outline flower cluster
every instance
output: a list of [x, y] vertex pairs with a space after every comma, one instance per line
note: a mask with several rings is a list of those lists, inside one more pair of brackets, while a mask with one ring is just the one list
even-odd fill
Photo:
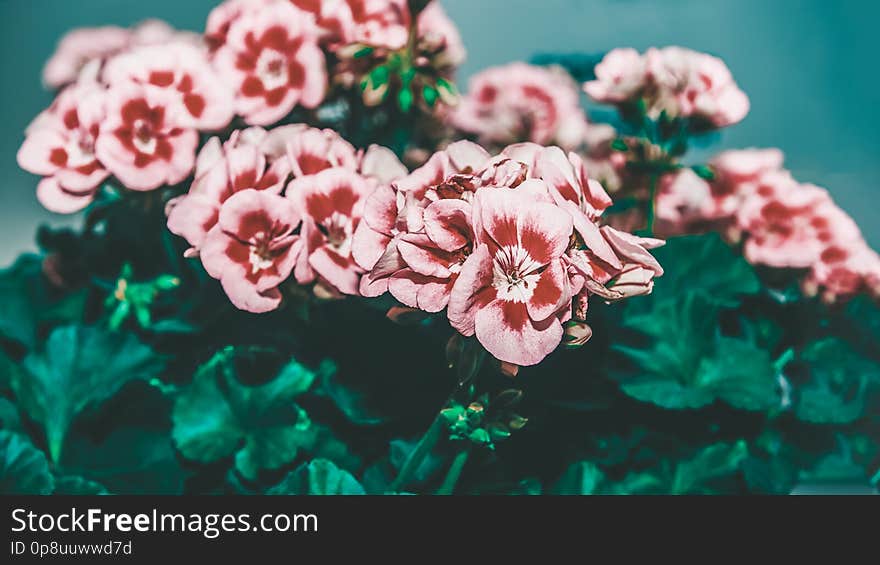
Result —
[[659, 240], [640, 238], [596, 223], [611, 201], [599, 183], [588, 178], [581, 158], [558, 148], [526, 143], [509, 146], [494, 158], [479, 145], [462, 140], [433, 155], [426, 164], [399, 180], [376, 190], [366, 201], [363, 220], [353, 238], [354, 259], [366, 272], [359, 287], [363, 296], [376, 296], [387, 291], [406, 306], [428, 312], [446, 311], [450, 324], [464, 336], [474, 336], [498, 360], [517, 365], [535, 365], [558, 346], [563, 337], [565, 323], [569, 323], [572, 337], [587, 339], [590, 330], [584, 323], [589, 295], [597, 294], [609, 301], [650, 292], [662, 269], [647, 250], [662, 244]]
[[697, 127], [714, 128], [729, 126], [742, 120], [749, 111], [749, 99], [736, 85], [728, 68], [721, 59], [702, 53], [679, 47], [672, 46], [658, 49], [650, 48], [643, 55], [630, 47], [611, 50], [595, 68], [596, 79], [584, 84], [585, 92], [599, 102], [614, 104], [623, 107], [642, 103], [646, 114], [654, 120], [662, 115], [670, 118], [689, 118]]
[[103, 28], [77, 30], [64, 38], [46, 68], [46, 83], [63, 87], [52, 105], [35, 119], [26, 130], [26, 139], [17, 156], [22, 168], [45, 177], [38, 185], [37, 197], [48, 210], [68, 214], [81, 209], [92, 201], [101, 183], [111, 174], [128, 189], [142, 191], [179, 183], [189, 176], [193, 168], [200, 130], [216, 130], [225, 127], [233, 117], [232, 98], [208, 61], [208, 53], [195, 36], [175, 31], [160, 22], [148, 22], [130, 30]]
[[587, 119], [580, 105], [577, 83], [562, 69], [543, 67], [517, 62], [483, 71], [471, 78], [468, 91], [451, 117], [452, 124], [461, 131], [476, 136], [480, 144], [501, 146], [521, 141], [529, 141], [544, 145], [554, 144], [567, 149], [576, 149], [586, 141]]
[[865, 291], [880, 295], [880, 256], [867, 245], [854, 221], [834, 203], [827, 191], [814, 185], [798, 183], [783, 167], [783, 155], [778, 149], [747, 149], [722, 152], [709, 163], [715, 177], [710, 181], [703, 180], [690, 169], [684, 169], [663, 179], [656, 201], [657, 230], [665, 234], [687, 233], [713, 229], [723, 232], [731, 241], [743, 241], [743, 255], [752, 263], [778, 268], [804, 269], [803, 289], [810, 295], [819, 293], [829, 302]]
[[[193, 171], [200, 132], [215, 132], [226, 128], [237, 114], [249, 125], [267, 125], [280, 121], [298, 107], [314, 109], [324, 101], [330, 84], [344, 82], [330, 77], [348, 73], [344, 64], [332, 65], [349, 46], [367, 44], [395, 50], [406, 45], [411, 18], [405, 0], [310, 2], [302, 0], [227, 0], [210, 12], [204, 37], [175, 30], [160, 21], [150, 21], [130, 29], [116, 27], [84, 28], [65, 35], [45, 69], [44, 80], [49, 86], [62, 88], [53, 104], [30, 125], [17, 159], [22, 168], [44, 177], [37, 190], [38, 198], [47, 209], [61, 213], [77, 212], [92, 202], [100, 184], [112, 175], [123, 188], [142, 192], [183, 182]], [[448, 66], [459, 63], [464, 53], [456, 30], [435, 1], [422, 10], [416, 25], [420, 44]]]
[[167, 208], [169, 230], [186, 238], [190, 245], [187, 256], [199, 256], [207, 272], [221, 281], [223, 288], [236, 307], [253, 312], [265, 312], [278, 307], [282, 297], [279, 288], [292, 274], [298, 284], [316, 283], [315, 291], [322, 295], [357, 294], [361, 270], [352, 260], [352, 237], [362, 217], [365, 199], [376, 187], [408, 172], [389, 150], [374, 145], [365, 152], [359, 152], [334, 132], [296, 124], [279, 127], [269, 131], [256, 127], [234, 132], [225, 143], [213, 137], [199, 153], [194, 181], [188, 193], [170, 201]]

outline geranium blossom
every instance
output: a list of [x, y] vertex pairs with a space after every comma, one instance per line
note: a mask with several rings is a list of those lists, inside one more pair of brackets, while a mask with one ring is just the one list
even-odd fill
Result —
[[232, 195], [222, 206], [217, 224], [208, 232], [201, 250], [201, 258], [206, 270], [211, 276], [220, 280], [224, 290], [236, 307], [253, 312], [264, 312], [277, 308], [281, 301], [281, 294], [277, 287], [290, 275], [297, 258], [301, 238], [294, 233], [300, 223], [300, 216], [296, 208], [289, 200], [270, 191], [247, 189]]
[[312, 17], [287, 2], [276, 2], [251, 10], [246, 10], [230, 24], [225, 41], [215, 54], [215, 62], [219, 71], [235, 94], [236, 111], [250, 124], [263, 125], [278, 121], [298, 105], [313, 109], [324, 99], [327, 83], [327, 73], [324, 55], [317, 43], [318, 33]]
[[22, 168], [32, 173], [44, 176], [37, 189], [37, 197], [46, 208], [56, 213], [71, 213], [82, 209], [92, 201], [99, 185], [110, 174], [95, 155], [95, 144], [104, 114], [104, 90], [95, 84], [83, 83], [65, 88], [47, 110], [40, 114], [28, 128], [26, 138], [17, 155], [17, 161]]
[[192, 127], [202, 130], [215, 130], [225, 127], [233, 117], [233, 99], [231, 90], [224, 84], [212, 69], [204, 49], [182, 42], [174, 42], [161, 45], [143, 46], [117, 56], [108, 61], [102, 73], [102, 80], [111, 86], [126, 81], [131, 81], [154, 88], [166, 89], [176, 96], [180, 107], [175, 113], [189, 119]]
[[102, 123], [95, 147], [97, 157], [126, 187], [135, 190], [151, 190], [165, 184], [172, 185], [181, 182], [189, 175], [193, 168], [198, 137], [196, 130], [189, 127], [191, 121], [181, 114], [176, 94], [165, 89], [155, 89], [133, 83], [125, 83], [112, 87], [106, 94], [106, 116]]
[[347, 169], [337, 167], [324, 170], [316, 174], [296, 178], [288, 185], [286, 194], [303, 213], [303, 226], [302, 230], [303, 248], [296, 263], [295, 278], [301, 284], [307, 284], [315, 281], [318, 277], [343, 294], [358, 294], [360, 277], [363, 272], [354, 260], [352, 254], [352, 238], [363, 214], [364, 201], [376, 186], [357, 173]]
[[482, 143], [500, 145], [522, 141], [530, 141], [540, 144], [556, 144], [573, 149], [584, 142], [587, 128], [586, 116], [580, 106], [576, 84], [564, 71], [520, 63], [513, 63], [507, 65], [488, 69], [476, 75], [470, 80], [467, 94], [451, 117], [452, 123], [461, 130], [476, 135]]
[[174, 40], [196, 44], [197, 40], [195, 35], [175, 30], [165, 22], [158, 20], [147, 20], [132, 28], [124, 28], [116, 26], [109, 26], [75, 29], [64, 36], [60, 41], [55, 51], [46, 64], [43, 71], [43, 82], [50, 87], [57, 88], [76, 81], [82, 71], [91, 62], [97, 62], [99, 66], [105, 59], [131, 48], [139, 46], [161, 44]]
[[475, 335], [482, 345], [499, 360], [520, 365], [532, 365], [538, 363], [558, 345], [562, 338], [563, 330], [560, 319], [570, 310], [571, 291], [562, 257], [567, 250], [572, 230], [572, 217], [554, 205], [529, 199], [529, 191], [501, 188], [485, 188], [477, 194], [475, 202], [480, 228], [476, 236], [476, 248], [464, 263], [451, 293], [448, 312], [450, 323], [464, 335]]
[[722, 60], [710, 55], [675, 46], [651, 49], [640, 55], [634, 49], [615, 49], [608, 53], [596, 67], [596, 79], [585, 83], [584, 90], [597, 101], [619, 105], [632, 105], [639, 99], [643, 100], [648, 115], [655, 120], [660, 116], [695, 118], [697, 127], [725, 127], [741, 121], [749, 111], [749, 100], [737, 86], [729, 70]]
[[269, 190], [275, 193], [281, 192], [290, 173], [289, 161], [285, 158], [274, 160], [270, 166], [258, 143], [249, 143], [249, 138], [264, 139], [266, 133], [258, 128], [242, 132], [236, 131], [222, 147], [218, 138], [211, 138], [199, 153], [194, 181], [188, 192], [170, 202], [167, 209], [169, 230], [187, 239], [192, 248], [187, 255], [196, 254], [206, 234], [217, 222], [221, 205], [234, 194], [246, 189]]

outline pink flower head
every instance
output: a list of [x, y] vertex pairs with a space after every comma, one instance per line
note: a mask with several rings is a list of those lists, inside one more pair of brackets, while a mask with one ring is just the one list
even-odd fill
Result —
[[221, 208], [217, 224], [207, 233], [200, 256], [206, 270], [211, 276], [220, 280], [224, 290], [236, 308], [253, 312], [265, 312], [277, 308], [281, 301], [281, 294], [277, 287], [289, 277], [299, 253], [300, 239], [294, 232], [300, 223], [300, 216], [292, 202], [270, 191], [247, 189], [237, 193], [226, 200]]
[[424, 211], [424, 233], [402, 234], [396, 243], [396, 249], [403, 266], [388, 278], [388, 291], [398, 300], [408, 306], [428, 312], [439, 312], [448, 306], [450, 295], [464, 263], [473, 250], [472, 206], [470, 202], [453, 199], [444, 199], [431, 203]]
[[286, 194], [304, 214], [302, 231], [303, 247], [296, 264], [295, 277], [300, 284], [308, 284], [319, 278], [343, 294], [357, 295], [362, 270], [355, 262], [352, 253], [352, 238], [363, 214], [364, 202], [374, 188], [373, 184], [356, 172], [337, 167], [294, 179], [288, 186]]
[[707, 54], [679, 47], [673, 46], [660, 49], [650, 48], [645, 55], [647, 71], [653, 86], [656, 90], [650, 103], [657, 115], [662, 110], [673, 116], [700, 117], [715, 127], [724, 127], [741, 121], [749, 111], [749, 99], [736, 85], [729, 70], [722, 60]]
[[288, 160], [294, 176], [299, 177], [315, 174], [330, 168], [339, 167], [357, 171], [358, 166], [358, 156], [354, 147], [333, 130], [312, 128], [301, 124], [294, 124], [277, 127], [270, 131], [262, 145], [264, 152], [275, 158], [283, 156]]
[[57, 88], [76, 81], [81, 71], [90, 60], [97, 59], [102, 59], [124, 50], [131, 42], [131, 30], [115, 26], [76, 29], [68, 33], [62, 38], [53, 54], [47, 62], [43, 71], [43, 80], [46, 85], [53, 88]]
[[96, 154], [101, 163], [128, 188], [141, 191], [152, 190], [162, 185], [171, 185], [179, 183], [189, 175], [193, 168], [198, 137], [197, 132], [189, 126], [190, 120], [180, 114], [179, 99], [174, 92], [164, 89], [155, 89], [133, 83], [125, 83], [113, 87], [107, 92], [106, 117], [102, 123], [95, 147]]
[[598, 102], [611, 103], [620, 103], [634, 98], [644, 87], [646, 83], [646, 64], [643, 57], [633, 48], [616, 48], [607, 53], [595, 68], [596, 79], [585, 83], [584, 90], [588, 95]]
[[473, 253], [466, 260], [452, 290], [448, 310], [450, 324], [465, 336], [475, 335], [482, 345], [499, 360], [520, 365], [535, 365], [556, 348], [562, 339], [563, 329], [560, 320], [570, 313], [571, 292], [563, 260], [572, 232], [572, 221], [569, 215], [551, 203], [534, 200], [534, 191], [528, 186], [542, 181], [530, 180], [516, 189], [484, 188], [476, 196], [474, 204], [478, 225]]
[[600, 233], [596, 222], [604, 210], [612, 204], [612, 200], [598, 181], [589, 178], [583, 160], [576, 154], [572, 152], [567, 155], [558, 147], [548, 147], [540, 149], [535, 164], [533, 176], [543, 179], [549, 188], [551, 195], [558, 206], [567, 211], [571, 216], [577, 233], [589, 249], [596, 255], [615, 267], [619, 266], [616, 256]]
[[[707, 227], [711, 221], [731, 216], [737, 208], [730, 209], [713, 199], [713, 193], [710, 184], [698, 176], [691, 168], [683, 168], [673, 174], [667, 175], [661, 178], [654, 205], [656, 222], [655, 228], [658, 233], [673, 235], [695, 232]], [[724, 201], [734, 204], [734, 199]]]
[[246, 131], [234, 132], [230, 140], [221, 146], [218, 138], [211, 138], [199, 153], [194, 181], [188, 193], [170, 201], [167, 209], [168, 227], [171, 232], [186, 238], [192, 247], [186, 254], [192, 255], [198, 252], [207, 233], [216, 225], [222, 204], [233, 195], [246, 189], [266, 190], [277, 194], [281, 192], [290, 173], [290, 168], [287, 159], [278, 159], [268, 166], [266, 157], [259, 149], [257, 144], [246, 142], [255, 133]]
[[765, 198], [759, 197], [747, 199], [738, 213], [738, 222], [743, 231], [748, 234], [744, 249], [744, 256], [751, 262], [782, 268], [808, 268], [816, 261], [824, 246], [823, 242], [832, 238], [831, 227], [820, 211], [833, 204], [826, 190], [813, 186], [792, 184], [788, 190], [781, 190]]
[[270, 124], [284, 118], [297, 104], [312, 109], [323, 101], [326, 89], [327, 77], [324, 56], [317, 43], [317, 32], [311, 17], [287, 2], [269, 3], [257, 9], [247, 10], [231, 23], [224, 43], [214, 56], [217, 68], [235, 94], [236, 111], [249, 123], [260, 125]]
[[202, 130], [216, 130], [225, 127], [233, 117], [233, 99], [231, 91], [214, 72], [208, 60], [205, 50], [188, 43], [177, 41], [158, 45], [143, 46], [119, 55], [108, 61], [102, 73], [103, 80], [111, 86], [126, 81], [131, 81], [153, 88], [168, 90], [174, 94], [180, 107], [176, 112], [183, 119], [188, 119], [191, 127]]
[[728, 68], [721, 59], [685, 48], [673, 46], [658, 49], [652, 48], [642, 55], [631, 49], [616, 49], [610, 52], [596, 68], [597, 79], [584, 84], [585, 91], [597, 101], [621, 105], [634, 103], [639, 97], [644, 101], [649, 117], [656, 119], [663, 113], [670, 117], [683, 117], [694, 118], [700, 127], [725, 127], [741, 121], [749, 111], [749, 99], [736, 85]]
[[466, 53], [462, 39], [457, 28], [445, 12], [439, 1], [433, 0], [419, 15], [417, 26], [420, 45], [424, 51], [439, 54], [439, 59], [435, 60], [435, 64], [440, 68], [456, 67], [463, 63], [466, 57]]
[[488, 69], [474, 76], [470, 81], [467, 95], [463, 99], [451, 118], [453, 125], [464, 131], [477, 135], [480, 141], [487, 144], [503, 145], [520, 141], [530, 141], [540, 144], [556, 143], [566, 148], [578, 147], [584, 141], [587, 127], [586, 117], [580, 106], [576, 84], [564, 71], [520, 63], [514, 63]]
[[87, 67], [98, 69], [105, 60], [130, 48], [146, 45], [164, 44], [171, 41], [188, 43], [194, 45], [198, 45], [198, 35], [177, 31], [162, 20], [150, 19], [142, 22], [132, 28], [124, 28], [113, 26], [75, 29], [64, 36], [59, 43], [56, 50], [47, 62], [43, 71], [43, 80], [47, 86], [57, 88], [77, 80]]
[[731, 184], [757, 181], [763, 173], [781, 170], [784, 158], [783, 153], [778, 149], [773, 148], [765, 149], [749, 148], [751, 149], [733, 150], [725, 151], [719, 154], [709, 162], [718, 180]]
[[46, 177], [38, 184], [37, 195], [39, 200], [48, 210], [58, 213], [71, 213], [82, 209], [92, 201], [100, 183], [108, 177], [109, 173], [95, 155], [95, 145], [104, 112], [104, 91], [98, 85], [83, 83], [70, 86], [64, 89], [49, 108], [38, 116], [27, 130], [27, 136], [17, 155], [17, 161], [22, 168], [32, 173]]

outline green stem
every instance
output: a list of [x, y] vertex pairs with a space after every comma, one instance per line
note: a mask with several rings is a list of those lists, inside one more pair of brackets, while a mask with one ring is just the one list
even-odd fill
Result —
[[398, 492], [409, 483], [424, 460], [442, 436], [446, 426], [445, 420], [439, 412], [428, 429], [419, 441], [414, 450], [409, 454], [397, 476], [388, 488], [392, 492]]
[[649, 236], [654, 236], [655, 213], [656, 199], [656, 194], [659, 177], [658, 173], [654, 172], [649, 175], [649, 196], [647, 214], [647, 223], [646, 228]]
[[466, 464], [469, 457], [471, 448], [469, 446], [458, 453], [453, 460], [447, 473], [442, 483], [435, 493], [438, 495], [449, 495], [453, 494], [457, 483]]

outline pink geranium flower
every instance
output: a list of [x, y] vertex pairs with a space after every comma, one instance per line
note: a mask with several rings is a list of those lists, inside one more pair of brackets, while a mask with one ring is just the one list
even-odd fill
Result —
[[188, 118], [192, 127], [202, 130], [216, 130], [225, 127], [233, 117], [233, 98], [231, 90], [224, 84], [212, 69], [204, 49], [191, 44], [177, 41], [160, 45], [143, 46], [121, 54], [108, 61], [102, 73], [102, 80], [111, 86], [126, 81], [131, 81], [154, 88], [165, 89], [173, 93], [178, 100], [179, 108], [175, 114]]
[[247, 189], [232, 195], [222, 206], [217, 224], [208, 232], [201, 250], [201, 259], [206, 270], [211, 276], [220, 280], [224, 290], [234, 305], [240, 309], [252, 312], [263, 312], [278, 308], [282, 298], [278, 286], [288, 278], [297, 259], [300, 242], [299, 236], [294, 233], [300, 222], [300, 216], [292, 202], [270, 191]]
[[570, 315], [571, 292], [563, 260], [572, 232], [572, 218], [552, 203], [534, 201], [531, 190], [520, 190], [529, 183], [541, 183], [532, 179], [516, 189], [486, 188], [477, 193], [475, 201], [475, 217], [478, 221], [474, 252], [466, 260], [452, 290], [448, 310], [449, 321], [463, 336], [475, 335], [482, 345], [499, 360], [520, 365], [535, 365], [556, 348], [564, 332], [559, 318]]
[[267, 190], [277, 194], [281, 192], [290, 173], [289, 162], [285, 159], [277, 159], [269, 165], [266, 157], [256, 144], [247, 142], [248, 138], [259, 134], [246, 132], [235, 132], [222, 147], [218, 138], [211, 138], [198, 155], [195, 178], [188, 193], [170, 202], [167, 210], [168, 228], [171, 232], [186, 238], [192, 247], [186, 254], [191, 255], [197, 253], [207, 233], [216, 225], [222, 204], [233, 195], [246, 189]]
[[832, 233], [826, 219], [815, 213], [818, 208], [833, 205], [826, 190], [810, 185], [792, 185], [789, 190], [780, 191], [765, 198], [757, 197], [746, 200], [737, 217], [740, 227], [748, 235], [744, 247], [744, 255], [750, 262], [783, 268], [808, 268], [816, 261], [824, 246], [823, 242], [831, 239]]
[[[490, 163], [490, 156], [484, 149], [473, 143], [463, 141], [450, 144], [445, 150], [435, 153], [422, 167], [388, 185], [381, 185], [370, 195], [365, 204], [364, 221], [358, 226], [353, 243], [353, 255], [358, 264], [369, 272], [361, 281], [361, 294], [365, 296], [377, 296], [388, 290], [389, 277], [407, 265], [398, 253], [397, 242], [403, 234], [422, 234], [425, 229], [425, 209], [432, 202], [445, 199], [469, 199], [481, 181], [474, 175]], [[416, 240], [424, 245], [431, 245], [430, 241]]]
[[644, 58], [633, 48], [616, 48], [607, 53], [601, 61], [595, 67], [595, 79], [584, 84], [584, 91], [596, 101], [608, 103], [619, 103], [632, 99], [644, 88], [647, 78], [646, 64]]
[[531, 141], [542, 145], [554, 143], [567, 148], [574, 148], [582, 144], [585, 139], [587, 126], [586, 117], [580, 106], [576, 83], [566, 74], [560, 70], [519, 63], [514, 63], [488, 69], [474, 76], [470, 81], [467, 94], [451, 117], [452, 124], [461, 130], [476, 135], [483, 144], [503, 145], [520, 141]]
[[84, 83], [67, 87], [59, 95], [50, 108], [40, 114], [28, 128], [26, 138], [17, 155], [17, 161], [22, 168], [32, 173], [46, 177], [38, 184], [37, 195], [39, 200], [48, 210], [59, 213], [71, 213], [82, 209], [92, 201], [100, 183], [108, 177], [109, 173], [95, 155], [95, 144], [104, 114], [104, 90], [95, 84]]
[[171, 185], [181, 182], [191, 173], [194, 164], [198, 135], [190, 126], [190, 119], [180, 115], [177, 94], [165, 89], [154, 89], [134, 83], [123, 83], [112, 88], [107, 92], [106, 113], [95, 147], [97, 158], [128, 188], [141, 191], [154, 189], [162, 185]]
[[311, 175], [333, 167], [340, 167], [357, 171], [359, 163], [357, 152], [353, 146], [333, 130], [312, 128], [301, 124], [279, 126], [271, 130], [262, 144], [265, 153], [276, 158], [283, 156], [287, 159], [295, 177]]
[[84, 69], [92, 62], [97, 62], [99, 67], [104, 60], [127, 49], [144, 45], [162, 44], [173, 40], [197, 44], [196, 35], [177, 31], [161, 20], [147, 20], [131, 28], [124, 28], [116, 26], [110, 26], [76, 29], [68, 33], [62, 38], [53, 54], [47, 62], [43, 71], [43, 82], [50, 87], [57, 88], [76, 81]]
[[215, 54], [215, 62], [219, 71], [235, 94], [236, 111], [249, 123], [260, 125], [270, 124], [282, 118], [298, 105], [313, 109], [323, 101], [327, 84], [327, 75], [324, 56], [317, 42], [317, 31], [311, 17], [287, 2], [274, 2], [256, 9], [247, 10], [231, 22], [225, 41]]
[[396, 243], [396, 250], [405, 265], [388, 278], [388, 288], [391, 295], [404, 304], [428, 312], [438, 312], [446, 308], [453, 287], [467, 258], [471, 254], [473, 247], [472, 204], [463, 200], [445, 199], [431, 203], [424, 211], [424, 234], [403, 234]]
[[296, 264], [295, 277], [300, 284], [308, 284], [320, 279], [342, 294], [357, 295], [363, 269], [354, 261], [352, 253], [352, 241], [354, 233], [363, 215], [364, 202], [376, 186], [357, 173], [343, 168], [330, 168], [315, 174], [296, 178], [288, 185], [286, 195], [303, 212], [303, 225], [302, 229], [303, 247]]
[[654, 120], [660, 116], [694, 118], [697, 126], [718, 128], [728, 126], [741, 121], [749, 111], [749, 100], [736, 84], [728, 68], [721, 59], [685, 48], [673, 46], [661, 48], [651, 48], [641, 55], [631, 49], [614, 49], [596, 66], [596, 79], [585, 83], [584, 90], [597, 101], [619, 105], [633, 106], [639, 98], [644, 102], [647, 113]]

